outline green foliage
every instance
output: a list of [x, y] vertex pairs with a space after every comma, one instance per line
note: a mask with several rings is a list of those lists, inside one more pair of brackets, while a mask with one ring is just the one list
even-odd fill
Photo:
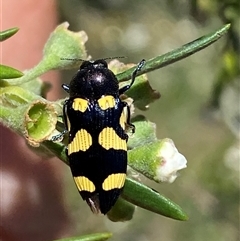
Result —
[[75, 237], [60, 239], [54, 241], [104, 241], [110, 238], [113, 235], [110, 233], [97, 233], [95, 234], [86, 235], [79, 237]]
[[24, 75], [23, 74], [23, 73], [18, 70], [15, 69], [11, 67], [3, 65], [0, 65], [0, 79], [5, 79], [18, 78]]
[[[5, 79], [18, 78], [24, 75], [23, 74], [21, 71], [20, 71], [8, 66], [2, 65], [0, 65], [0, 86], [1, 84], [1, 79]], [[0, 42], [5, 40], [9, 38], [15, 34], [19, 29], [17, 28], [13, 28], [3, 31], [0, 32]]]
[[8, 29], [4, 31], [1, 31], [0, 34], [0, 42], [1, 42], [9, 38], [14, 35], [14, 34], [18, 32], [19, 29], [17, 28], [10, 28], [12, 29]]
[[136, 205], [148, 210], [159, 214], [168, 217], [178, 220], [185, 221], [188, 219], [187, 215], [185, 213], [179, 206], [160, 194], [156, 191], [138, 182], [131, 179], [127, 179], [125, 185], [122, 196], [123, 196], [123, 198]]
[[[44, 48], [44, 56], [40, 63], [32, 69], [26, 71], [22, 77], [14, 79], [17, 75], [14, 71], [7, 68], [9, 72], [1, 83], [0, 94], [0, 121], [5, 125], [26, 138], [27, 143], [35, 147], [39, 147], [47, 150], [47, 153], [53, 153], [67, 164], [63, 143], [55, 143], [51, 141], [53, 136], [57, 135], [56, 125], [63, 122], [59, 117], [62, 113], [61, 109], [63, 100], [52, 102], [45, 100], [43, 91], [45, 87], [39, 76], [50, 70], [71, 68], [79, 64], [77, 61], [60, 59], [64, 57], [75, 59], [77, 58], [86, 59], [87, 57], [84, 45], [87, 39], [85, 32], [75, 33], [67, 30], [68, 25], [66, 23], [58, 26], [51, 35]], [[176, 172], [187, 165], [174, 166], [171, 173], [164, 173], [162, 169], [166, 162], [174, 162], [176, 157], [184, 162], [187, 160], [177, 151], [172, 141], [168, 139], [158, 140], [156, 136], [156, 128], [154, 124], [148, 121], [145, 117], [138, 116], [133, 120], [136, 127], [136, 134], [129, 141], [129, 165], [147, 177], [157, 182], [164, 181], [172, 182], [176, 177]], [[152, 89], [147, 77], [143, 74], [166, 66], [189, 56], [217, 41], [221, 37], [229, 31], [230, 25], [229, 24], [216, 31], [200, 38], [166, 54], [156, 57], [147, 61], [145, 66], [141, 72], [132, 89], [127, 92], [126, 98], [130, 97], [134, 99], [136, 108], [143, 110], [147, 109], [148, 105], [159, 98], [160, 94]], [[111, 220], [116, 221], [128, 220], [132, 218], [134, 212], [134, 208], [133, 204], [153, 212], [178, 220], [188, 220], [187, 216], [183, 210], [176, 204], [150, 188], [138, 182], [128, 178], [126, 182], [122, 197], [108, 216]], [[127, 84], [124, 82], [129, 80], [134, 67], [127, 66], [110, 63], [109, 66], [117, 75], [120, 84]], [[97, 240], [105, 240], [109, 238], [111, 234], [97, 234], [84, 237], [64, 239], [62, 240], [80, 240], [84, 241]], [[35, 86], [34, 91], [29, 91], [24, 87], [28, 85]], [[6, 38], [12, 34], [12, 33], [2, 34]]]

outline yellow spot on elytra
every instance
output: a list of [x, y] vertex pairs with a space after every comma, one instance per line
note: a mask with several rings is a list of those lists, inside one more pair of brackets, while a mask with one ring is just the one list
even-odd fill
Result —
[[71, 143], [69, 143], [68, 148], [68, 155], [71, 155], [69, 154], [74, 153], [80, 151], [85, 151], [89, 149], [92, 144], [92, 138], [90, 134], [84, 129], [80, 129], [76, 134]]
[[79, 177], [74, 177], [74, 180], [76, 184], [79, 191], [83, 191], [94, 192], [95, 190], [95, 186], [92, 181], [90, 181], [87, 177], [81, 176], [77, 176]]
[[118, 173], [116, 174], [112, 174], [107, 177], [102, 184], [102, 186], [103, 190], [107, 191], [111, 190], [115, 188], [121, 189], [124, 186], [126, 175], [125, 173]]
[[120, 117], [120, 125], [124, 131], [126, 129], [127, 115], [127, 111], [126, 107], [125, 107], [122, 112], [121, 116]]
[[72, 108], [76, 111], [85, 112], [88, 106], [88, 101], [84, 99], [80, 98], [75, 98], [73, 101]]
[[108, 109], [109, 108], [113, 108], [115, 105], [115, 98], [113, 96], [109, 95], [105, 96], [104, 96], [99, 99], [98, 98], [98, 103], [101, 109], [104, 110]]
[[100, 133], [98, 139], [99, 144], [104, 148], [107, 150], [108, 150], [111, 148], [112, 148], [116, 150], [123, 150], [127, 151], [127, 145], [126, 140], [120, 138], [117, 134], [114, 129], [110, 127], [105, 127]]

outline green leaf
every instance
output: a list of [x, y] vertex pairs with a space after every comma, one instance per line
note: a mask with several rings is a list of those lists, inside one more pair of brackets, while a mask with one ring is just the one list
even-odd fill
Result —
[[129, 135], [128, 145], [128, 149], [132, 149], [141, 146], [157, 141], [156, 132], [156, 124], [149, 121], [142, 115], [138, 115], [131, 119], [131, 122], [134, 124], [136, 131], [133, 136]]
[[127, 178], [125, 184], [122, 194], [122, 197], [126, 200], [138, 206], [148, 210], [164, 216], [178, 220], [185, 221], [189, 218], [187, 216], [180, 207], [169, 199], [168, 199], [160, 194], [156, 191], [138, 182], [131, 179]]
[[104, 241], [112, 237], [112, 233], [96, 233], [94, 234], [86, 235], [78, 237], [75, 237], [60, 239], [54, 241]]
[[17, 32], [18, 32], [19, 28], [15, 27], [16, 28], [13, 28], [6, 30], [0, 32], [0, 42], [5, 40], [11, 37], [12, 36]]
[[135, 206], [127, 201], [120, 197], [119, 197], [116, 202], [115, 204], [107, 214], [107, 217], [113, 222], [123, 222], [131, 220], [135, 211]]
[[0, 65], [0, 79], [7, 79], [18, 78], [24, 75], [21, 71], [18, 70], [8, 66], [2, 65]]
[[[176, 62], [189, 56], [203, 49], [212, 44], [222, 37], [223, 35], [227, 33], [228, 29], [230, 28], [230, 24], [227, 24], [215, 32], [204, 36], [197, 39], [193, 41], [188, 43], [177, 49], [160, 56], [158, 56], [147, 61], [145, 65], [142, 70], [137, 73], [138, 76], [143, 74], [163, 67]], [[130, 79], [133, 71], [134, 71], [135, 67], [132, 67], [126, 71], [117, 75], [117, 79], [120, 81], [125, 81]]]

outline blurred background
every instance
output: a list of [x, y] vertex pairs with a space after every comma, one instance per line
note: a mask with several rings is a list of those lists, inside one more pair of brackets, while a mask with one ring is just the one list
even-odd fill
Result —
[[[89, 55], [94, 59], [112, 56], [128, 56], [122, 61], [137, 63], [143, 58], [148, 59], [172, 50], [205, 34], [211, 33], [226, 23], [232, 23], [232, 27], [229, 33], [216, 43], [202, 51], [192, 56], [172, 65], [148, 74], [152, 87], [161, 93], [161, 98], [149, 106], [149, 110], [145, 112], [138, 111], [157, 124], [157, 134], [159, 139], [167, 137], [173, 139], [178, 149], [188, 159], [188, 168], [181, 171], [180, 176], [173, 184], [155, 184], [142, 177], [142, 181], [178, 203], [189, 214], [189, 221], [181, 222], [162, 217], [138, 208], [132, 221], [124, 223], [112, 223], [105, 218], [92, 216], [84, 203], [80, 201], [71, 179], [70, 173], [66, 173], [66, 197], [74, 222], [75, 234], [89, 233], [94, 231], [111, 230], [114, 234], [112, 241], [148, 241], [167, 240], [196, 241], [200, 240], [219, 241], [234, 241], [239, 240], [239, 164], [240, 160], [239, 143], [240, 100], [239, 51], [239, 34], [240, 28], [239, 1], [179, 1], [169, 0], [142, 1], [110, 0], [94, 1], [60, 0], [59, 8], [61, 15], [61, 21], [69, 21], [71, 30], [77, 31], [82, 30], [86, 31], [89, 39], [86, 45]], [[63, 81], [67, 82], [71, 79], [72, 73], [63, 73]]]
[[[239, 69], [240, 37], [240, 3], [236, 0], [211, 1], [195, 0], [154, 0], [150, 1], [102, 0], [95, 1], [79, 0], [57, 0], [56, 9], [59, 23], [66, 21], [70, 23], [69, 29], [76, 31], [84, 30], [88, 36], [86, 47], [93, 59], [117, 56], [126, 56], [123, 63], [137, 63], [143, 58], [148, 59], [175, 49], [201, 36], [215, 31], [225, 24], [232, 23], [229, 33], [212, 45], [194, 55], [176, 63], [148, 74], [150, 85], [161, 93], [161, 98], [152, 104], [147, 111], [138, 113], [143, 114], [151, 121], [157, 123], [157, 134], [159, 139], [168, 137], [172, 139], [178, 149], [188, 160], [188, 167], [180, 172], [180, 175], [173, 184], [157, 184], [141, 176], [142, 182], [155, 189], [181, 206], [189, 216], [189, 220], [185, 222], [177, 221], [137, 208], [133, 220], [123, 223], [113, 223], [105, 217], [93, 215], [87, 205], [82, 200], [73, 182], [69, 168], [58, 160], [47, 161], [43, 158], [37, 162], [30, 160], [33, 156], [27, 155], [26, 147], [22, 144], [20, 148], [24, 154], [11, 158], [15, 161], [12, 165], [16, 173], [23, 165], [16, 164], [17, 158], [29, 159], [32, 163], [29, 169], [24, 169], [23, 174], [25, 182], [21, 182], [21, 197], [14, 197], [15, 201], [22, 200], [22, 204], [13, 208], [11, 215], [7, 214], [0, 227], [5, 232], [1, 240], [26, 241], [30, 240], [41, 241], [105, 231], [113, 232], [112, 241], [170, 241], [174, 240], [187, 241], [239, 241], [239, 180], [240, 146], [239, 140], [240, 126], [240, 73]], [[30, 179], [36, 181], [37, 187], [41, 187], [37, 202], [30, 196], [26, 198], [27, 187]], [[36, 15], [25, 15], [26, 8], [21, 12], [22, 19], [27, 16], [25, 24], [32, 23], [36, 32]], [[61, 72], [61, 82], [69, 83], [76, 70]], [[10, 186], [3, 186], [2, 197], [6, 197], [3, 191], [11, 196]], [[25, 37], [25, 45], [34, 45], [34, 40], [29, 41]], [[39, 15], [46, 22], [50, 13]], [[30, 221], [26, 214], [34, 215], [35, 221]], [[13, 154], [10, 143], [6, 155]], [[2, 170], [9, 166], [9, 162], [3, 162]], [[1, 142], [1, 153], [5, 150], [4, 141]], [[59, 82], [58, 86], [54, 89], [61, 92]], [[67, 97], [63, 91], [58, 96]], [[32, 9], [36, 8], [36, 4], [32, 1]], [[25, 52], [31, 58], [32, 52]], [[29, 207], [29, 199], [34, 205]], [[42, 177], [36, 180], [36, 174]], [[47, 21], [44, 26], [49, 27]], [[14, 239], [8, 235], [13, 234]]]

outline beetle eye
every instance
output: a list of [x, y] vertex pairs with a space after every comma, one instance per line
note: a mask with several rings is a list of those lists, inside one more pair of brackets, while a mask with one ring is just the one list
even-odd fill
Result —
[[80, 69], [84, 69], [90, 67], [88, 66], [92, 65], [92, 62], [88, 61], [85, 61], [81, 64]]
[[94, 61], [93, 65], [96, 66], [107, 68], [108, 68], [108, 65], [106, 61], [102, 59]]

